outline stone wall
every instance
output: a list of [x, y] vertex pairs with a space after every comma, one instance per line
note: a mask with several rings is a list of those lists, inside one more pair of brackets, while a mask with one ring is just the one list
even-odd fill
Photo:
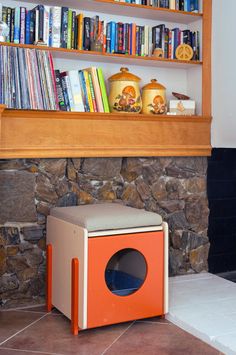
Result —
[[0, 303], [2, 307], [11, 307], [28, 304], [44, 302], [45, 272], [45, 228], [46, 218], [52, 206], [68, 206], [80, 204], [96, 203], [100, 201], [113, 201], [159, 213], [169, 223], [170, 233], [170, 274], [175, 275], [206, 271], [208, 267], [207, 263], [209, 244], [207, 235], [208, 219], [208, 203], [206, 193], [206, 180], [207, 158], [126, 158], [94, 159], [56, 159], [6, 160], [0, 161]]

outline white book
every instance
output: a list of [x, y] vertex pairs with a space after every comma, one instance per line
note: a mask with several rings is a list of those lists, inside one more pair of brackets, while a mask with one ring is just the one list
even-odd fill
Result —
[[2, 3], [0, 3], [0, 21], [2, 21]]
[[43, 40], [46, 45], [49, 46], [49, 21], [50, 11], [50, 7], [48, 6], [44, 6], [44, 22], [43, 27], [44, 25], [43, 32]]
[[71, 85], [69, 77], [69, 72], [66, 72], [67, 76], [66, 74], [65, 79], [67, 90], [68, 96], [70, 107], [70, 111], [75, 111], [74, 102], [73, 98]]
[[77, 70], [72, 70], [67, 72], [68, 74], [71, 87], [71, 89], [73, 100], [73, 110], [71, 107], [71, 111], [82, 112], [84, 112], [85, 111], [83, 102], [82, 97], [81, 87], [80, 85], [79, 74]]
[[52, 7], [51, 9], [52, 23], [51, 34], [52, 38], [51, 41], [52, 47], [54, 47], [59, 48], [61, 43], [61, 7]]
[[169, 5], [169, 7], [171, 10], [175, 10], [176, 6], [175, 7], [176, 1], [174, 0], [170, 0]]
[[35, 11], [35, 41], [36, 45], [39, 39], [39, 11], [37, 8]]

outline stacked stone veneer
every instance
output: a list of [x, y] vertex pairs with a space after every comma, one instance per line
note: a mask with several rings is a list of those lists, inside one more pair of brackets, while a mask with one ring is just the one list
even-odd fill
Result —
[[207, 263], [209, 244], [207, 235], [208, 219], [208, 203], [206, 193], [206, 180], [207, 158], [116, 158], [104, 159], [95, 159], [54, 159], [8, 160], [0, 161], [0, 303], [2, 307], [8, 307], [43, 302], [45, 291], [45, 243], [46, 234], [45, 227], [46, 219], [52, 206], [69, 206], [79, 204], [89, 204], [101, 201], [113, 201], [159, 213], [169, 223], [170, 233], [170, 275], [207, 271]]

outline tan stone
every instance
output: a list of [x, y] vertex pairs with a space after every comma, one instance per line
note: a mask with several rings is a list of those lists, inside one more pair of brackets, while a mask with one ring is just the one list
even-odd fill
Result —
[[40, 160], [39, 169], [44, 172], [45, 172], [50, 175], [54, 175], [58, 177], [56, 178], [60, 178], [64, 176], [65, 176], [66, 165], [67, 163], [66, 159], [42, 159]]
[[137, 190], [142, 200], [144, 201], [148, 200], [151, 196], [151, 192], [150, 187], [143, 181], [145, 180], [139, 179], [136, 182]]
[[209, 243], [208, 243], [194, 250], [190, 251], [190, 253], [189, 257], [191, 266], [193, 270], [199, 273], [204, 271], [208, 271], [208, 263], [207, 263], [210, 245]]
[[78, 192], [78, 196], [80, 203], [86, 204], [90, 204], [90, 203], [94, 202], [94, 200], [93, 196], [85, 191], [81, 190]]
[[67, 166], [67, 175], [68, 179], [72, 181], [76, 181], [77, 177], [77, 172], [74, 165], [71, 160], [69, 160]]
[[17, 276], [20, 281], [26, 281], [33, 278], [37, 275], [37, 269], [33, 268], [25, 268], [25, 269], [18, 272], [17, 271]]
[[6, 252], [4, 248], [2, 247], [0, 247], [0, 276], [3, 275], [6, 271]]
[[132, 207], [139, 208], [143, 208], [144, 206], [144, 204], [141, 199], [135, 187], [136, 186], [129, 184], [131, 185], [127, 185], [123, 192], [122, 196], [122, 200], [127, 204]]
[[9, 246], [6, 248], [7, 256], [12, 256], [16, 255], [19, 251], [19, 247], [15, 246]]
[[52, 185], [51, 185], [50, 181], [47, 177], [43, 175], [39, 175], [37, 179], [36, 190], [36, 194], [38, 199], [47, 202], [54, 204], [57, 201], [58, 197], [55, 191], [55, 187]]
[[121, 172], [121, 174], [124, 178], [126, 181], [130, 182], [134, 181], [137, 177], [141, 175], [142, 169], [142, 165], [140, 161], [136, 158], [127, 158], [123, 160], [123, 162]]
[[185, 181], [185, 187], [188, 192], [192, 194], [206, 193], [206, 178], [204, 177], [196, 177]]
[[111, 183], [107, 183], [98, 191], [98, 195], [99, 199], [106, 201], [112, 201], [117, 199], [116, 195], [112, 188], [112, 184]]
[[151, 189], [153, 197], [158, 201], [165, 200], [167, 197], [166, 183], [164, 178], [159, 178], [157, 182], [152, 185]]
[[47, 239], [43, 238], [39, 240], [38, 244], [37, 244], [40, 249], [44, 251], [46, 250], [46, 240]]

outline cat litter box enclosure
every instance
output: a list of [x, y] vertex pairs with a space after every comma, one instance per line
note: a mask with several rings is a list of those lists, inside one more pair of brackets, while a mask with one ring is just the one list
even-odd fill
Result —
[[[71, 320], [73, 317], [73, 302], [78, 308], [78, 321], [74, 321], [79, 329], [85, 329], [149, 317], [157, 316], [166, 314], [168, 310], [168, 226], [158, 214], [113, 203], [68, 207], [60, 207], [52, 209], [47, 221], [47, 243], [51, 249], [48, 271], [52, 275], [47, 279], [48, 288], [47, 295], [50, 309], [50, 303]], [[71, 277], [71, 260], [78, 260], [79, 266], [78, 276]], [[71, 300], [73, 292], [73, 280], [78, 281], [78, 297], [75, 292], [76, 301]]]

